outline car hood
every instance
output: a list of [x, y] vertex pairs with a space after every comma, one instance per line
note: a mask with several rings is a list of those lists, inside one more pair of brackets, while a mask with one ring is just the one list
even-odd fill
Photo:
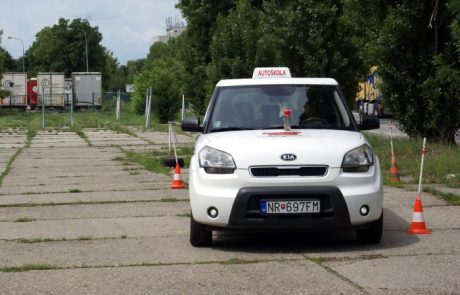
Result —
[[[314, 129], [308, 129], [306, 130], [294, 130], [287, 132], [280, 130], [262, 130], [240, 131], [233, 131], [203, 134], [199, 136], [196, 145], [196, 151], [199, 152], [204, 146], [208, 146], [229, 153], [233, 158], [238, 169], [245, 169], [251, 166], [282, 165], [291, 165], [295, 166], [304, 165], [326, 165], [330, 167], [340, 167], [345, 153], [367, 142], [361, 133], [353, 131]], [[294, 154], [297, 158], [292, 161], [285, 161], [280, 158], [284, 154]]]

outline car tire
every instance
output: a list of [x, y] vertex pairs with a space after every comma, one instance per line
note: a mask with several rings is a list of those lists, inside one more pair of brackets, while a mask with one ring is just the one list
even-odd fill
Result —
[[193, 215], [190, 218], [190, 243], [195, 247], [204, 247], [211, 246], [212, 244], [212, 230], [207, 229], [206, 226], [197, 222], [193, 219]]
[[[166, 156], [163, 160], [163, 165], [166, 167], [170, 167], [174, 168], [176, 165], [176, 161], [175, 156]], [[179, 158], [178, 157], [177, 162], [182, 169], [184, 166], [184, 160], [183, 158]]]
[[382, 237], [383, 229], [383, 211], [381, 216], [377, 221], [373, 222], [370, 228], [363, 229], [359, 230], [356, 231], [358, 241], [364, 243], [372, 244], [376, 244], [380, 242]]

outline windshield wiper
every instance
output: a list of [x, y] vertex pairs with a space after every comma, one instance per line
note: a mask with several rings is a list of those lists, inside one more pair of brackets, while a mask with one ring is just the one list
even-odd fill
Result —
[[216, 132], [233, 131], [250, 130], [254, 130], [254, 128], [238, 127], [226, 127], [222, 128], [219, 128], [211, 129], [210, 132]]

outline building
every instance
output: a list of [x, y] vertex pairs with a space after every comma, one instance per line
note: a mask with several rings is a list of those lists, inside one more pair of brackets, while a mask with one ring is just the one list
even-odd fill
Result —
[[158, 42], [162, 42], [166, 43], [169, 39], [174, 38], [178, 36], [184, 31], [185, 31], [186, 27], [185, 23], [179, 17], [175, 17], [174, 22], [172, 17], [170, 17], [166, 19], [166, 35], [158, 36], [154, 37], [153, 40], [154, 43]]

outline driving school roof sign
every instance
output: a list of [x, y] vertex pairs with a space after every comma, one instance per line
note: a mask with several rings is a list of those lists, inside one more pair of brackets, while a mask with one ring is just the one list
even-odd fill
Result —
[[289, 68], [285, 67], [268, 67], [264, 68], [255, 68], [253, 74], [253, 78], [291, 78], [291, 76]]

